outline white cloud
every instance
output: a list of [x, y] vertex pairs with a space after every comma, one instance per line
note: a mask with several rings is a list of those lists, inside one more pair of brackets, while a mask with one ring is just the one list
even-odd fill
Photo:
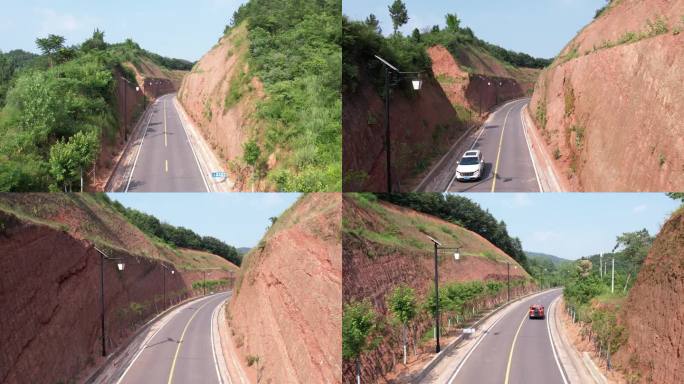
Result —
[[641, 205], [635, 206], [632, 211], [632, 212], [636, 214], [641, 213], [647, 210], [647, 205], [643, 204]]
[[59, 12], [48, 8], [34, 8], [33, 11], [38, 17], [42, 34], [55, 33], [66, 33], [78, 31], [87, 28], [91, 28], [95, 23], [94, 18], [87, 16], [76, 16], [72, 14]]

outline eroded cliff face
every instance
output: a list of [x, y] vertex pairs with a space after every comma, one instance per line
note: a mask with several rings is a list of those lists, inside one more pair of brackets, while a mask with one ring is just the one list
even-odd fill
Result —
[[554, 153], [556, 164], [571, 189], [579, 191], [657, 191], [681, 189], [684, 183], [684, 132], [681, 122], [684, 118], [684, 107], [679, 103], [684, 90], [684, 41], [684, 2], [661, 0], [622, 0], [613, 2], [604, 13], [580, 32], [565, 48], [553, 64], [543, 72], [535, 88], [529, 111], [536, 121], [550, 153]]
[[[433, 286], [434, 272], [434, 259], [426, 232], [444, 244], [461, 244], [461, 259], [456, 263], [450, 255], [441, 255], [439, 263], [440, 284], [480, 280], [507, 280], [507, 261], [512, 264], [510, 271], [512, 279], [524, 279], [530, 277], [512, 258], [479, 235], [456, 225], [422, 213], [383, 202], [361, 204], [356, 198], [344, 195], [343, 204], [343, 303], [369, 301], [376, 312], [388, 317], [387, 296], [398, 286], [405, 285], [414, 289], [418, 298], [422, 300]], [[401, 333], [387, 329], [382, 334], [378, 347], [361, 355], [362, 377], [369, 382], [385, 382], [385, 377], [401, 360], [400, 352], [402, 344]], [[409, 331], [412, 335], [424, 335], [434, 324], [431, 315], [422, 312]], [[345, 362], [343, 373], [345, 383], [355, 383], [355, 370], [353, 362]], [[382, 234], [392, 233], [407, 244], [399, 245], [389, 239], [385, 244], [380, 240], [373, 241], [373, 233]], [[521, 292], [525, 287], [512, 288], [512, 295]], [[413, 350], [413, 340], [409, 340], [409, 349]]]
[[257, 78], [250, 77], [247, 59], [249, 43], [246, 25], [242, 24], [220, 39], [217, 45], [200, 59], [193, 69], [184, 79], [178, 95], [179, 100], [189, 115], [200, 129], [204, 137], [211, 145], [217, 155], [232, 166], [230, 170], [239, 190], [244, 187], [249, 170], [240, 168], [236, 160], [241, 159], [243, 154], [243, 144], [257, 133], [257, 121], [251, 118], [258, 100], [264, 97], [263, 86]]
[[[101, 363], [100, 302], [100, 255], [89, 241], [75, 238], [63, 229], [24, 221], [13, 215], [0, 211], [0, 268], [2, 275], [0, 282], [0, 345], [0, 383], [52, 382], [73, 382]], [[106, 344], [109, 354], [120, 346], [143, 324], [164, 308], [163, 287], [164, 269], [159, 265], [159, 261], [138, 256], [122, 250], [110, 249], [109, 254], [125, 263], [125, 271], [117, 271], [115, 262], [106, 262], [104, 271], [106, 314]], [[176, 303], [195, 294], [192, 290], [192, 282], [202, 279], [201, 274], [192, 273], [187, 276], [181, 270], [174, 275], [166, 274], [166, 291], [168, 304]], [[222, 272], [214, 277], [230, 278], [229, 274]]]
[[635, 379], [634, 382], [672, 384], [684, 382], [684, 210], [680, 209], [665, 224], [658, 235], [641, 269], [634, 285], [630, 292], [621, 317], [628, 334], [627, 342], [615, 356], [615, 362], [619, 368]]
[[[229, 307], [229, 316], [235, 345], [242, 356], [241, 365], [250, 357], [259, 357], [260, 382], [305, 383], [341, 383], [341, 284], [342, 276], [340, 231], [341, 215], [341, 194], [321, 194], [306, 195], [280, 217], [259, 244], [245, 257], [241, 279]], [[256, 382], [257, 366], [245, 367], [252, 381]]]

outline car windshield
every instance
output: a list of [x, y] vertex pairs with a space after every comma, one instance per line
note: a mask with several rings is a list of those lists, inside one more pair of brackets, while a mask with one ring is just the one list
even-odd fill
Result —
[[478, 158], [476, 157], [465, 157], [461, 159], [460, 165], [475, 165], [479, 163]]

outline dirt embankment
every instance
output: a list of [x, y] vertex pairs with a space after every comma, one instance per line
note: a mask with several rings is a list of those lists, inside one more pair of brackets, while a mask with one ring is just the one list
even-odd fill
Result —
[[681, 126], [684, 119], [684, 107], [681, 103], [684, 85], [684, 33], [684, 2], [660, 0], [622, 0], [613, 2], [604, 13], [580, 32], [562, 51], [552, 66], [545, 70], [538, 81], [529, 109], [531, 116], [535, 116], [550, 153], [554, 153], [558, 165], [571, 188], [578, 191], [669, 191], [681, 189], [684, 184], [684, 137]]
[[[392, 91], [390, 112], [391, 134], [392, 176], [393, 190], [407, 190], [413, 182], [413, 178], [427, 169], [433, 161], [448, 150], [451, 144], [468, 130], [466, 122], [459, 120], [457, 113], [437, 81], [431, 77], [424, 80], [422, 88], [419, 92], [415, 92], [404, 82]], [[384, 99], [369, 81], [366, 74], [362, 74], [356, 91], [347, 90], [343, 91], [343, 161], [344, 191], [362, 191], [383, 192], [387, 190], [386, 154], [385, 149], [385, 112]]]
[[[183, 81], [178, 95], [178, 99], [219, 158], [228, 163], [232, 178], [236, 183], [236, 189], [245, 189], [249, 170], [239, 165], [243, 155], [243, 144], [257, 133], [256, 120], [252, 118], [257, 102], [264, 97], [263, 86], [257, 78], [250, 78], [247, 60], [249, 41], [246, 27], [244, 24], [234, 29], [206, 54], [199, 61]], [[275, 166], [276, 157], [272, 156], [273, 161], [269, 161], [269, 168]]]
[[[9, 384], [35, 382], [79, 382], [85, 375], [103, 362], [101, 354], [100, 301], [100, 275], [101, 257], [90, 241], [76, 236], [65, 221], [58, 224], [22, 218], [0, 209], [0, 268], [3, 272], [0, 282], [0, 346], [0, 382]], [[106, 252], [125, 263], [124, 271], [118, 271], [115, 262], [105, 262], [104, 279], [106, 343], [109, 353], [127, 342], [128, 338], [143, 324], [164, 308], [163, 282], [165, 270], [157, 260], [116, 247], [109, 247]], [[172, 304], [199, 293], [192, 290], [192, 282], [203, 279], [202, 273], [179, 270], [172, 265], [177, 271], [175, 275], [166, 274], [167, 303]], [[213, 278], [231, 279], [233, 273], [225, 271], [214, 271]]]
[[[531, 69], [509, 69], [493, 58], [464, 52], [457, 56], [467, 64], [460, 63], [444, 46], [439, 45], [428, 48], [428, 53], [432, 61], [432, 70], [447, 96], [452, 104], [462, 106], [475, 113], [488, 110], [492, 107], [507, 100], [513, 99], [525, 96], [534, 86], [534, 80], [539, 71]], [[467, 67], [476, 72], [469, 72], [462, 68]]]
[[633, 288], [631, 289], [621, 317], [628, 333], [627, 343], [615, 354], [615, 363], [638, 383], [676, 384], [684, 381], [684, 210], [680, 208], [661, 229], [640, 271]]
[[184, 78], [188, 73], [187, 71], [175, 70], [171, 70], [163, 68], [147, 59], [143, 58], [139, 58], [135, 63], [127, 63], [125, 64], [129, 69], [133, 70], [136, 76], [137, 83], [140, 87], [142, 93], [149, 98], [153, 100], [160, 96], [178, 91]]
[[[463, 228], [437, 218], [383, 202], [362, 203], [354, 197], [343, 196], [343, 303], [369, 300], [378, 314], [389, 316], [386, 304], [388, 294], [401, 284], [413, 287], [421, 301], [432, 287], [434, 276], [434, 259], [432, 245], [426, 237], [426, 233], [436, 238], [446, 246], [461, 245], [461, 259], [457, 262], [447, 252], [440, 256], [439, 267], [440, 283], [507, 279], [507, 262], [511, 263], [511, 278], [529, 278], [528, 274], [511, 258], [484, 238]], [[401, 360], [401, 334], [387, 329], [376, 349], [361, 356], [362, 376], [366, 382], [384, 382], [385, 377]], [[411, 332], [419, 337], [434, 325], [430, 314], [422, 314]], [[344, 383], [355, 383], [354, 363], [344, 363]], [[408, 348], [413, 351], [412, 340]]]
[[242, 267], [243, 274], [229, 307], [229, 321], [234, 343], [242, 357], [241, 361], [252, 381], [256, 383], [257, 365], [247, 368], [246, 360], [257, 356], [260, 382], [285, 383], [341, 383], [341, 283], [342, 277], [340, 229], [341, 217], [341, 194], [307, 194], [282, 215], [258, 245], [246, 257]]

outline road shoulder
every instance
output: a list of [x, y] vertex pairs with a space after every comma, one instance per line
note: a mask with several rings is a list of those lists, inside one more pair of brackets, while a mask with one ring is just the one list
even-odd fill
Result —
[[226, 312], [227, 301], [218, 308], [218, 311], [215, 323], [219, 337], [218, 337], [221, 349], [221, 356], [223, 365], [226, 370], [226, 375], [228, 379], [226, 382], [232, 384], [249, 384], [250, 382], [243, 368], [240, 360], [240, 356], [236, 348], [227, 323]]
[[211, 178], [212, 172], [226, 172], [223, 162], [218, 158], [186, 112], [174, 94], [173, 99], [173, 103], [180, 119], [182, 125], [203, 177], [207, 184], [209, 192], [232, 192], [235, 184], [229, 179], [222, 181], [216, 181]]
[[522, 108], [521, 118], [525, 135], [528, 140], [528, 145], [537, 173], [539, 182], [543, 192], [563, 192], [568, 190], [567, 186], [562, 183], [562, 179], [558, 177], [558, 172], [551, 158], [535, 124], [529, 113], [529, 103]]

